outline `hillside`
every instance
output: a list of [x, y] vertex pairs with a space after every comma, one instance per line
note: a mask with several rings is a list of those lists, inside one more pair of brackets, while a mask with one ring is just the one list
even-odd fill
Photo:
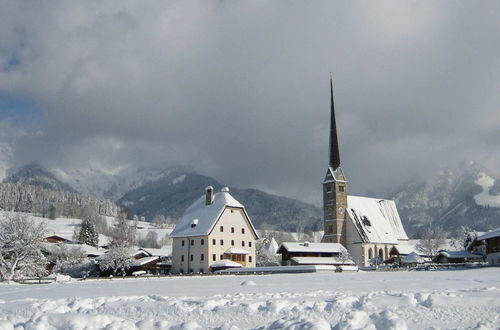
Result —
[[446, 232], [453, 233], [461, 226], [466, 225], [478, 231], [486, 231], [500, 226], [500, 202], [499, 181], [486, 174], [484, 169], [473, 164], [453, 169], [443, 170], [425, 179], [415, 179], [399, 188], [392, 196], [395, 200], [406, 231], [415, 238], [426, 227], [430, 225], [443, 227]]

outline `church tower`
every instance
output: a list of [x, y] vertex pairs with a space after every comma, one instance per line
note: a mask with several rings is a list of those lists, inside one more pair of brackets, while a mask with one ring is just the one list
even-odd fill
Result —
[[347, 192], [348, 184], [340, 164], [340, 159], [339, 148], [334, 108], [333, 87], [332, 79], [330, 76], [331, 100], [331, 113], [329, 151], [329, 164], [326, 176], [323, 182], [323, 198], [324, 220], [324, 235], [322, 241], [326, 243], [340, 243], [346, 246], [345, 224], [347, 203]]

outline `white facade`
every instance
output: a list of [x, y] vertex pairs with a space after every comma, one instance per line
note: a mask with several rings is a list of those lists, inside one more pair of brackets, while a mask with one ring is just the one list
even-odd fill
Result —
[[210, 266], [223, 260], [230, 260], [238, 263], [245, 267], [256, 267], [256, 257], [255, 242], [258, 236], [243, 206], [231, 196], [227, 188], [221, 192], [214, 195], [212, 204], [206, 204], [206, 199], [204, 195], [190, 207], [179, 221], [171, 235], [173, 239], [173, 248], [172, 273], [187, 273], [196, 272], [206, 273], [210, 271]]

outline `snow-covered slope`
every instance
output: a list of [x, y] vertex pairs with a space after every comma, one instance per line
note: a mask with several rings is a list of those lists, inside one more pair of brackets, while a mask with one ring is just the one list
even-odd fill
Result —
[[427, 226], [442, 226], [447, 233], [452, 233], [461, 226], [466, 225], [478, 231], [486, 231], [500, 226], [500, 191], [495, 190], [499, 182], [490, 176], [480, 167], [472, 163], [454, 169], [442, 170], [423, 179], [416, 179], [403, 185], [392, 197], [396, 202], [404, 227], [409, 235], [415, 237]]
[[[170, 175], [176, 169], [154, 169], [118, 168], [110, 170], [97, 167], [90, 167], [86, 168], [68, 169], [56, 168], [53, 171], [57, 178], [71, 186], [81, 193], [108, 199], [115, 201], [119, 199], [127, 192], [147, 183], [156, 181], [163, 177]], [[182, 177], [180, 176], [173, 179], [177, 182], [182, 182]]]
[[500, 278], [496, 268], [484, 268], [472, 270], [415, 272], [360, 272], [260, 275], [153, 278], [88, 280], [84, 281], [41, 285], [0, 285], [0, 326], [4, 329], [228, 329], [373, 329], [391, 329], [395, 330], [414, 329], [498, 329], [500, 325]]

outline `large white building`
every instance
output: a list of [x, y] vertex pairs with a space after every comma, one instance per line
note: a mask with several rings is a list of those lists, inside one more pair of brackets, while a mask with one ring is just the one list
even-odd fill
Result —
[[172, 262], [172, 273], [188, 273], [197, 272], [206, 273], [211, 271], [210, 267], [214, 264], [220, 264], [220, 260], [230, 260], [240, 264], [245, 267], [256, 267], [256, 261], [255, 242], [258, 238], [257, 232], [253, 226], [243, 205], [236, 200], [229, 192], [228, 188], [222, 188], [221, 192], [215, 193], [212, 187], [206, 187], [206, 194], [202, 196], [187, 209], [170, 235], [173, 239]]
[[348, 195], [348, 182], [340, 163], [339, 146], [335, 118], [332, 82], [330, 80], [331, 94], [331, 112], [329, 158], [329, 164], [323, 185], [324, 231], [323, 242], [332, 243], [339, 243], [345, 246], [353, 259], [360, 267], [369, 265], [369, 260], [378, 256], [382, 260], [388, 258], [389, 252], [393, 246], [407, 243], [408, 238], [403, 227], [394, 201], [389, 200]]

